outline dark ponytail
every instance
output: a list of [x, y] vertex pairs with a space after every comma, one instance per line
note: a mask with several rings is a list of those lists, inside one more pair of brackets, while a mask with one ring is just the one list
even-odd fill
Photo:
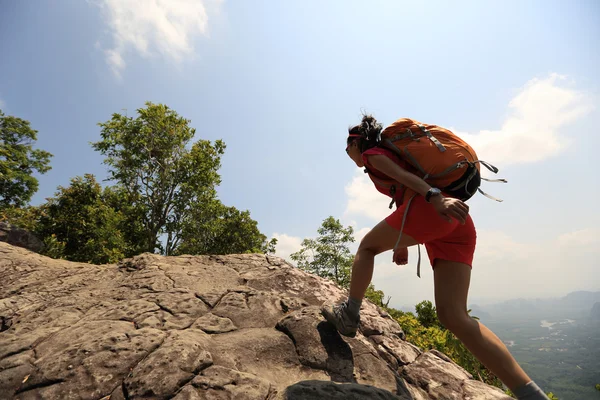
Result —
[[380, 136], [383, 126], [371, 115], [364, 114], [360, 124], [353, 126], [349, 128], [349, 135], [347, 139], [347, 144], [349, 144], [355, 140], [359, 140], [359, 148], [362, 154], [365, 151], [378, 145], [380, 141]]

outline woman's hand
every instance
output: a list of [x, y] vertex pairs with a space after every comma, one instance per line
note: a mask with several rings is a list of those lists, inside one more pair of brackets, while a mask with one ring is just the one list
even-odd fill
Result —
[[454, 198], [444, 197], [443, 195], [439, 195], [432, 198], [431, 201], [435, 209], [441, 217], [445, 219], [449, 222], [452, 222], [452, 218], [457, 220], [464, 225], [466, 221], [468, 214], [469, 210], [469, 206], [462, 201]]
[[408, 262], [408, 249], [405, 247], [400, 247], [395, 250], [393, 254], [393, 262], [397, 264], [398, 265], [406, 265]]

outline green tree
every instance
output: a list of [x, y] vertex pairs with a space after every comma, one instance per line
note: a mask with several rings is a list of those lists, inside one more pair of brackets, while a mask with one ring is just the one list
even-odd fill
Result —
[[0, 209], [12, 207], [22, 207], [28, 203], [38, 188], [38, 180], [32, 175], [36, 171], [42, 175], [50, 169], [49, 163], [52, 153], [42, 150], [32, 148], [37, 139], [37, 131], [31, 128], [30, 122], [14, 116], [6, 116], [0, 109]]
[[434, 349], [441, 351], [450, 356], [446, 350], [445, 346], [446, 342], [446, 336], [442, 328], [436, 325], [425, 327], [419, 321], [418, 316], [416, 316], [411, 312], [404, 312], [396, 310], [392, 312], [388, 311], [395, 318], [402, 328], [406, 336], [406, 340], [425, 350]]
[[419, 303], [415, 306], [415, 310], [417, 314], [417, 318], [420, 324], [427, 328], [434, 326], [438, 327], [442, 327], [442, 326], [437, 316], [436, 308], [435, 308], [430, 300], [426, 300]]
[[[296, 262], [298, 268], [333, 281], [343, 288], [349, 289], [354, 256], [349, 249], [349, 244], [355, 241], [353, 234], [353, 228], [349, 226], [344, 228], [340, 221], [330, 216], [323, 221], [321, 226], [317, 231], [319, 235], [316, 239], [303, 239], [301, 250], [290, 255], [291, 259]], [[383, 301], [384, 295], [383, 291], [377, 290], [370, 284], [365, 295], [367, 299], [380, 306], [386, 306]]]
[[276, 250], [276, 247], [278, 242], [276, 238], [271, 238], [270, 240], [266, 240], [263, 246], [264, 253], [267, 254], [275, 254]]
[[251, 218], [249, 211], [241, 211], [233, 207], [224, 206], [219, 200], [213, 198], [195, 205], [190, 211], [189, 217], [182, 225], [182, 230], [180, 236], [181, 242], [177, 248], [176, 254], [230, 254], [253, 253], [273, 253], [276, 240], [267, 241], [267, 237], [259, 231], [256, 221]]
[[367, 289], [366, 293], [365, 294], [365, 298], [369, 299], [371, 302], [381, 307], [386, 308], [387, 308], [390, 300], [389, 296], [385, 302], [384, 303], [384, 299], [385, 295], [383, 291], [375, 289], [375, 287], [371, 284], [370, 284]]
[[122, 235], [126, 245], [124, 252], [124, 257], [131, 257], [144, 252], [146, 243], [144, 239], [143, 212], [139, 204], [133, 204], [128, 201], [128, 193], [126, 189], [118, 185], [105, 187], [102, 197], [106, 205], [112, 208], [115, 212], [119, 213], [123, 216], [119, 221], [117, 228]]
[[40, 214], [39, 207], [27, 206], [25, 207], [12, 207], [0, 208], [0, 222], [6, 222], [32, 232], [36, 230]]
[[40, 206], [40, 217], [36, 232], [46, 245], [45, 254], [55, 258], [63, 258], [73, 261], [99, 264], [116, 262], [124, 257], [127, 245], [123, 236], [119, 229], [124, 220], [124, 216], [119, 212], [115, 211], [105, 200], [105, 193], [93, 175], [87, 174], [83, 177], [73, 178], [69, 187], [59, 187], [55, 197], [48, 199], [46, 203]]
[[[158, 248], [166, 255], [173, 254], [181, 241], [182, 225], [188, 221], [195, 205], [207, 199], [213, 199], [215, 186], [221, 182], [218, 172], [220, 165], [220, 157], [224, 153], [225, 145], [220, 139], [213, 144], [207, 140], [192, 141], [196, 131], [188, 125], [190, 121], [181, 117], [167, 106], [148, 102], [145, 108], [138, 109], [136, 118], [114, 113], [111, 120], [100, 123], [102, 140], [92, 144], [93, 148], [105, 156], [104, 163], [109, 166], [109, 179], [118, 182], [119, 186], [125, 189], [127, 202], [139, 212], [143, 229], [144, 251], [153, 252]], [[164, 244], [159, 241], [160, 236], [167, 238]]]
[[295, 261], [300, 269], [310, 272], [322, 277], [327, 278], [332, 280], [342, 287], [347, 288], [349, 284], [351, 274], [351, 270], [354, 257], [347, 246], [354, 241], [353, 230], [351, 226], [344, 228], [340, 221], [330, 216], [323, 221], [321, 226], [318, 230], [319, 236], [315, 239], [303, 239], [301, 250], [290, 255], [291, 259]]

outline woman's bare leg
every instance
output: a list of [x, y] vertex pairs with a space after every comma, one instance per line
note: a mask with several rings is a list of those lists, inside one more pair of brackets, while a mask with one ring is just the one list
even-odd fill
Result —
[[[353, 263], [350, 287], [350, 291], [348, 300], [339, 305], [331, 304], [326, 304], [321, 308], [321, 312], [325, 319], [335, 326], [338, 332], [343, 335], [351, 337], [355, 336], [359, 326], [359, 317], [361, 304], [372, 278], [374, 266], [374, 259], [376, 255], [393, 248], [399, 236], [399, 230], [393, 228], [384, 221], [377, 225], [365, 236], [361, 242]], [[408, 235], [403, 234], [398, 247], [407, 247], [416, 244], [416, 241]]]
[[464, 344], [468, 350], [513, 391], [531, 381], [529, 377], [523, 370], [510, 353], [507, 348], [497, 336], [483, 324], [470, 317], [467, 312], [467, 298], [471, 273], [471, 267], [465, 264], [436, 259], [434, 271], [435, 297], [437, 311], [440, 322], [457, 336]]
[[[358, 300], [362, 300], [372, 279], [374, 264], [374, 259], [377, 254], [393, 249], [401, 231], [392, 227], [384, 220], [374, 227], [362, 240], [360, 244], [353, 263], [350, 287], [350, 298]], [[408, 247], [418, 244], [410, 235], [403, 234], [398, 247]]]

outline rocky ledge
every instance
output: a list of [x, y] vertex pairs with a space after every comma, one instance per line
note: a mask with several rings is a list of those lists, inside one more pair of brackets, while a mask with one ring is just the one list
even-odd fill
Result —
[[262, 255], [194, 256], [166, 257], [146, 253], [123, 261], [117, 265], [91, 265], [52, 259], [0, 242], [0, 399], [173, 399], [177, 400], [210, 399], [268, 400], [277, 399], [510, 399], [501, 391], [477, 381], [442, 353], [435, 351], [424, 352], [404, 340], [401, 327], [381, 309], [367, 301], [363, 306], [361, 330], [355, 338], [341, 337], [320, 315], [319, 308], [325, 302], [342, 300], [347, 293], [331, 282], [296, 269], [278, 258]]

